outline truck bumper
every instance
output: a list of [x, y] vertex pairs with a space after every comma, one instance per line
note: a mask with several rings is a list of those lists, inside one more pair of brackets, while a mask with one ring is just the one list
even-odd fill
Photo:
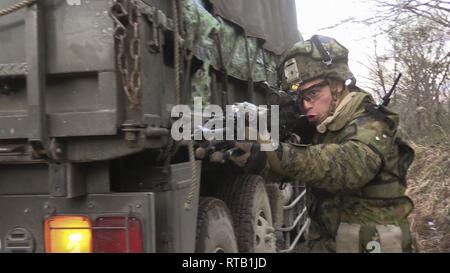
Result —
[[94, 194], [72, 199], [62, 198], [55, 198], [45, 195], [11, 196], [0, 196], [0, 252], [30, 252], [45, 253], [44, 223], [47, 217], [55, 215], [83, 215], [88, 217], [93, 221], [99, 217], [112, 216], [129, 216], [138, 217], [142, 222], [144, 241], [144, 251], [152, 253], [156, 251], [155, 242], [155, 202], [154, 193], [144, 193]]

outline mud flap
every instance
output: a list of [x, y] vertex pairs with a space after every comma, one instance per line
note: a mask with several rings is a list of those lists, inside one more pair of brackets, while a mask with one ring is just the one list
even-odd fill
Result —
[[360, 229], [362, 227], [358, 224], [341, 223], [338, 230], [336, 238], [336, 253], [360, 253]]

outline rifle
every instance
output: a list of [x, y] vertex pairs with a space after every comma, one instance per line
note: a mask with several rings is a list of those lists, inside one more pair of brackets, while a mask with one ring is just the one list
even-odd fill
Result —
[[[285, 142], [289, 141], [295, 143], [300, 143], [300, 137], [295, 133], [300, 120], [306, 116], [301, 114], [301, 110], [297, 100], [297, 96], [283, 91], [275, 91], [270, 94], [271, 97], [267, 99], [271, 105], [279, 105], [279, 123], [280, 141]], [[221, 141], [217, 140], [209, 141], [204, 140], [196, 142], [196, 147], [195, 154], [197, 159], [203, 160], [209, 158], [212, 163], [224, 163], [232, 156], [238, 156], [243, 154], [244, 152], [235, 147], [236, 141], [228, 140]], [[268, 111], [268, 109], [259, 107], [253, 104], [246, 102], [241, 103], [236, 103], [232, 108], [232, 117], [236, 122], [240, 118], [245, 118], [246, 122], [249, 122], [249, 116], [242, 117], [250, 110], [259, 113]], [[236, 130], [236, 124], [235, 124], [230, 128], [226, 127], [222, 128], [210, 129], [202, 127], [195, 128], [196, 132], [209, 133], [222, 133], [225, 137], [227, 130]], [[214, 117], [219, 119], [224, 120], [224, 117]], [[237, 136], [235, 131], [233, 136]], [[271, 115], [269, 111], [267, 115]]]

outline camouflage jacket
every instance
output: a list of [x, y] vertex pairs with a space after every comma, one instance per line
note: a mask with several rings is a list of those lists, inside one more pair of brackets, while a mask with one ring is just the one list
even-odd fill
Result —
[[414, 152], [401, 138], [397, 129], [398, 125], [398, 116], [386, 109], [377, 109], [371, 96], [364, 92], [349, 92], [340, 104], [334, 115], [318, 126], [312, 145], [306, 145], [282, 144], [281, 164], [286, 176], [297, 179], [307, 186], [307, 204], [309, 216], [311, 218], [310, 239], [325, 239], [331, 242], [329, 251], [333, 251], [333, 243], [340, 222], [355, 223], [368, 226], [393, 224], [401, 227], [403, 232], [409, 234], [409, 229], [406, 218], [413, 208], [413, 202], [404, 195], [406, 187], [406, 172], [414, 157]]

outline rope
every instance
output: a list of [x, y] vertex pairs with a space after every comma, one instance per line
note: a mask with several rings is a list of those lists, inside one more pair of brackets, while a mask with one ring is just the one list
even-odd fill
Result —
[[[181, 94], [180, 90], [181, 86], [180, 79], [181, 61], [180, 50], [180, 28], [179, 15], [177, 7], [176, 0], [171, 1], [173, 11], [174, 29], [174, 58], [175, 80], [175, 93], [176, 103], [179, 104], [181, 103]], [[194, 142], [190, 141], [188, 145], [189, 160], [190, 160], [192, 172], [192, 181], [190, 185], [190, 190], [186, 197], [184, 205], [185, 210], [192, 210], [192, 202], [197, 191], [198, 187], [198, 178], [197, 169], [194, 151]], [[191, 75], [186, 75], [189, 77]]]
[[176, 104], [180, 104], [181, 102], [180, 87], [180, 62], [181, 64], [180, 57], [180, 44], [179, 35], [180, 31], [179, 27], [178, 12], [176, 1], [177, 0], [172, 0], [172, 4], [174, 25], [174, 58], [175, 80], [175, 88]]
[[22, 2], [15, 4], [14, 4], [9, 7], [0, 10], [0, 16], [3, 16], [12, 13], [28, 6], [33, 4], [37, 2], [37, 0], [23, 0]]
[[194, 142], [190, 141], [188, 145], [189, 154], [189, 158], [191, 163], [192, 175], [192, 181], [190, 186], [190, 190], [187, 196], [184, 206], [185, 210], [191, 210], [192, 208], [192, 202], [194, 198], [195, 193], [197, 192], [199, 181], [198, 177], [196, 161], [195, 159]]

